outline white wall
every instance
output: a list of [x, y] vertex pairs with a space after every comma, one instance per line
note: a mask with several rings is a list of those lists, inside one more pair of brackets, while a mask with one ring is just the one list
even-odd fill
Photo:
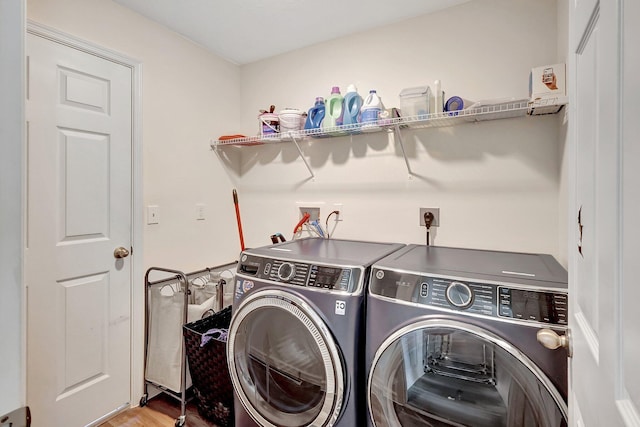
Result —
[[[268, 236], [278, 231], [290, 238], [297, 219], [295, 201], [325, 202], [321, 215], [323, 219], [333, 208], [334, 203], [344, 203], [344, 220], [335, 231], [334, 237], [424, 243], [425, 229], [418, 226], [418, 207], [440, 207], [441, 226], [436, 232], [434, 244], [550, 253], [558, 257], [560, 252], [559, 225], [560, 148], [558, 138], [562, 115], [504, 120], [442, 128], [403, 132], [413, 175], [409, 177], [398, 143], [384, 133], [307, 141], [301, 145], [317, 177], [311, 180], [292, 143], [247, 148], [229, 147], [224, 151], [243, 151], [242, 167], [232, 176], [239, 190], [247, 247], [269, 244]], [[558, 57], [557, 0], [476, 0], [460, 6], [349, 37], [345, 37], [242, 67], [242, 130], [249, 135], [257, 133], [257, 111], [275, 103], [277, 111], [287, 106], [307, 110], [317, 96], [328, 96], [332, 85], [344, 88], [354, 82], [362, 95], [376, 88], [387, 108], [399, 105], [399, 94], [402, 88], [428, 84], [439, 78], [447, 96], [458, 95], [474, 101], [507, 97], [528, 98], [528, 75], [531, 67], [555, 63]]]
[[[144, 205], [160, 205], [160, 225], [144, 225], [144, 260], [145, 268], [153, 265], [190, 271], [235, 260], [240, 247], [224, 243], [238, 240], [231, 225], [235, 223], [230, 181], [224, 168], [218, 166], [216, 154], [209, 147], [210, 140], [237, 127], [240, 108], [239, 94], [240, 86], [238, 67], [211, 54], [177, 34], [109, 0], [29, 0], [27, 14], [29, 19], [139, 60], [142, 64], [142, 109], [143, 119]], [[206, 204], [207, 219], [203, 221], [195, 221], [197, 203]]]
[[0, 343], [0, 416], [25, 405], [26, 399], [23, 385], [25, 376], [24, 317], [24, 290], [22, 284], [22, 256], [23, 252], [22, 225], [22, 147], [24, 123], [24, 52], [23, 37], [25, 25], [24, 1], [20, 0], [0, 0], [0, 82], [0, 164]]

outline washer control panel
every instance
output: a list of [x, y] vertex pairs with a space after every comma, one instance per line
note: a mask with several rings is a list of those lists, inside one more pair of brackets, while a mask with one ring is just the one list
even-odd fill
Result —
[[314, 264], [302, 262], [267, 258], [243, 254], [238, 267], [238, 273], [247, 276], [252, 276], [259, 279], [298, 286], [352, 292], [357, 284], [360, 276], [360, 270], [348, 267]]
[[[496, 298], [494, 298], [493, 290], [491, 285], [481, 284], [464, 281], [441, 278], [436, 278], [428, 277], [421, 281], [421, 289], [419, 302], [427, 304], [467, 311], [467, 312], [492, 316], [496, 315], [497, 311], [495, 305]], [[426, 297], [423, 289], [423, 284], [426, 285]]]
[[567, 325], [568, 313], [568, 298], [566, 292], [545, 290], [535, 287], [493, 283], [483, 283], [457, 278], [433, 277], [391, 270], [374, 269], [369, 287], [372, 294], [393, 298], [397, 300], [489, 317], [497, 317], [521, 321], [563, 325]]

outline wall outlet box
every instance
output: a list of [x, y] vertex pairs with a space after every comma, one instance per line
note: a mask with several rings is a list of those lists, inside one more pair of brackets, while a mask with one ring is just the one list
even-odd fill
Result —
[[325, 202], [321, 201], [297, 201], [295, 202], [297, 214], [297, 218], [300, 219], [302, 218], [305, 212], [310, 214], [309, 221], [319, 220], [320, 218], [322, 208], [325, 206]]
[[567, 97], [566, 80], [566, 67], [564, 63], [536, 67], [531, 70], [529, 81], [529, 95], [532, 102], [542, 99], [563, 97]]
[[439, 208], [420, 208], [419, 211], [419, 225], [422, 226], [426, 226], [425, 219], [425, 213], [429, 212], [434, 215], [433, 216], [433, 220], [431, 226], [432, 227], [438, 227], [440, 222], [440, 215]]
[[320, 219], [320, 208], [318, 207], [308, 207], [302, 206], [298, 209], [300, 209], [300, 217], [301, 219], [306, 212], [310, 215], [309, 220], [310, 221], [315, 221]]

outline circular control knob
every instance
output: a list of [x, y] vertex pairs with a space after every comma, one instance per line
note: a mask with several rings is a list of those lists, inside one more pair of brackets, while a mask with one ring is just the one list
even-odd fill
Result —
[[473, 298], [473, 293], [469, 286], [461, 282], [451, 282], [446, 291], [446, 297], [449, 303], [459, 308], [465, 308], [472, 304]]
[[288, 281], [294, 277], [296, 272], [295, 265], [291, 263], [287, 262], [285, 262], [279, 266], [277, 274], [279, 279], [283, 281]]

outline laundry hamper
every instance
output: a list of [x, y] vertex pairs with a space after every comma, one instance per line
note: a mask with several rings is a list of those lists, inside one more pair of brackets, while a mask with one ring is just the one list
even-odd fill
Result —
[[[220, 427], [234, 426], [234, 394], [228, 367], [226, 352], [226, 336], [231, 320], [231, 307], [229, 306], [210, 316], [184, 325], [183, 330], [188, 363], [196, 398], [198, 399], [198, 412], [205, 418], [213, 422]], [[203, 336], [212, 329], [217, 330], [213, 337], [202, 347], [201, 344]]]

